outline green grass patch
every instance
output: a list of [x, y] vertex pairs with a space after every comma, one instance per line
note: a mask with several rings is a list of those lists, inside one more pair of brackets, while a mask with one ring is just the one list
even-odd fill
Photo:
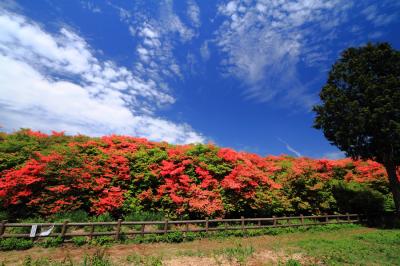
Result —
[[355, 234], [349, 234], [343, 233], [336, 239], [326, 239], [319, 237], [311, 237], [307, 239], [289, 243], [290, 246], [294, 246], [307, 254], [320, 260], [327, 265], [400, 265], [400, 258], [399, 254], [400, 246], [400, 230], [379, 230], [375, 231]]
[[252, 246], [241, 246], [243, 245], [239, 243], [234, 246], [235, 247], [224, 248], [220, 250], [217, 250], [213, 252], [214, 257], [217, 261], [219, 260], [218, 256], [221, 256], [225, 258], [231, 263], [237, 263], [240, 265], [245, 265], [246, 262], [248, 258], [252, 256], [255, 251], [254, 247]]

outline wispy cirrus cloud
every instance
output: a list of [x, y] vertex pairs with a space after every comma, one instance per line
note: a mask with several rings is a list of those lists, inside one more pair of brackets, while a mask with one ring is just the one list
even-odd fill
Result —
[[[307, 109], [316, 101], [316, 95], [305, 86], [299, 71], [299, 66], [314, 68], [317, 75], [327, 70], [324, 66], [341, 49], [350, 44], [341, 44], [340, 35], [348, 33], [337, 30], [339, 25], [343, 31], [345, 25], [353, 18], [364, 21], [369, 21], [372, 27], [378, 27], [391, 22], [399, 16], [389, 9], [385, 14], [377, 12], [383, 8], [377, 8], [369, 1], [347, 1], [341, 0], [325, 1], [321, 0], [277, 1], [260, 0], [256, 1], [247, 1], [233, 0], [224, 2], [218, 6], [218, 13], [223, 22], [215, 33], [215, 44], [227, 57], [221, 62], [227, 74], [235, 77], [242, 81], [245, 89], [244, 94], [248, 98], [263, 102], [277, 101], [288, 106], [297, 105]], [[358, 40], [365, 40], [366, 35], [361, 26], [354, 34], [354, 43]], [[381, 5], [391, 6], [393, 1], [383, 1], [375, 5]]]
[[176, 100], [168, 91], [151, 78], [144, 78], [123, 67], [117, 65], [111, 61], [106, 61], [97, 57], [93, 50], [83, 38], [69, 29], [63, 28], [57, 33], [51, 33], [44, 30], [41, 26], [21, 15], [4, 10], [0, 10], [0, 81], [1, 85], [0, 90], [0, 123], [7, 130], [13, 130], [22, 127], [28, 127], [41, 130], [65, 130], [69, 133], [80, 133], [94, 135], [99, 135], [111, 133], [126, 134], [147, 137], [153, 140], [162, 140], [176, 143], [203, 142], [205, 137], [194, 131], [188, 124], [179, 124], [157, 117], [155, 113], [158, 107], [171, 104]]
[[302, 157], [302, 154], [291, 146], [285, 141], [280, 138], [277, 139], [284, 144], [287, 150], [294, 154], [298, 157]]

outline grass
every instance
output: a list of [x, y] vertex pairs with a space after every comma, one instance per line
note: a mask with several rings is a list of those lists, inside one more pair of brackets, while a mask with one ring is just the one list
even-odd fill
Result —
[[94, 254], [90, 256], [86, 255], [84, 257], [80, 262], [74, 263], [72, 259], [68, 257], [65, 258], [61, 261], [55, 261], [51, 259], [47, 258], [42, 258], [34, 259], [30, 256], [26, 256], [22, 264], [24, 266], [79, 266], [113, 266], [113, 264], [104, 250], [97, 250]]
[[173, 243], [147, 243], [142, 244], [128, 243], [122, 244], [114, 243], [106, 248], [87, 245], [79, 247], [72, 244], [67, 244], [62, 248], [46, 249], [39, 246], [29, 250], [5, 251], [0, 253], [0, 265], [24, 265], [74, 266], [87, 265], [109, 266], [114, 265], [141, 265], [153, 266], [163, 265], [163, 261], [171, 265], [187, 265], [187, 260], [195, 263], [200, 262], [204, 265], [286, 265], [290, 266], [311, 265], [400, 265], [400, 258], [398, 254], [400, 247], [400, 230], [389, 230], [369, 228], [360, 226], [330, 226], [326, 227], [315, 227], [294, 231], [282, 228], [276, 231], [269, 231], [270, 235], [252, 236], [224, 236], [215, 235], [211, 238], [200, 239], [189, 242]]
[[252, 256], [255, 251], [254, 247], [250, 245], [251, 246], [244, 246], [240, 243], [239, 243], [235, 245], [237, 246], [232, 247], [224, 248], [223, 249], [214, 251], [214, 256], [218, 261], [218, 256], [221, 256], [225, 258], [231, 263], [237, 263], [240, 265], [245, 265], [245, 263], [250, 256]]
[[290, 245], [295, 247], [299, 250], [305, 252], [310, 256], [318, 258], [326, 264], [331, 265], [400, 265], [400, 258], [399, 254], [400, 246], [400, 230], [378, 230], [376, 231], [360, 234], [348, 235], [344, 235], [337, 239], [327, 239], [316, 237], [291, 243]]
[[128, 255], [126, 260], [130, 263], [135, 266], [161, 266], [162, 264], [162, 258], [159, 256], [143, 256], [139, 254], [135, 253], [134, 254]]

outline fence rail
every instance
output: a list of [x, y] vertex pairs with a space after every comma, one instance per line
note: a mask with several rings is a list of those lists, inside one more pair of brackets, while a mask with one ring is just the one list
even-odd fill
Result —
[[[8, 238], [12, 237], [23, 238], [60, 237], [63, 239], [73, 237], [88, 237], [91, 239], [98, 236], [113, 236], [117, 241], [122, 235], [131, 236], [151, 234], [165, 234], [173, 232], [210, 232], [230, 230], [243, 230], [268, 228], [291, 227], [310, 226], [332, 224], [357, 223], [361, 222], [362, 216], [358, 214], [337, 214], [339, 215], [298, 216], [259, 218], [247, 218], [243, 217], [236, 219], [217, 219], [189, 220], [139, 221], [124, 221], [120, 220], [113, 222], [70, 222], [66, 221], [62, 223], [9, 223], [3, 220], [0, 224], [0, 238]], [[26, 233], [15, 233], [16, 228], [25, 228]], [[108, 227], [109, 231], [94, 231], [100, 227]]]

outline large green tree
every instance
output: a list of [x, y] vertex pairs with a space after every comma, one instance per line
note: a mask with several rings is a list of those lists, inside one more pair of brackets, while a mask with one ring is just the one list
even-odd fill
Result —
[[394, 49], [387, 43], [370, 44], [356, 48], [349, 48], [342, 52], [341, 56], [330, 70], [328, 80], [320, 92], [321, 104], [317, 105], [312, 109], [316, 112], [314, 127], [318, 129], [322, 129], [325, 136], [329, 141], [354, 159], [372, 159], [383, 164], [388, 174], [390, 186], [395, 202], [396, 211], [400, 214], [400, 181], [395, 172], [400, 165], [400, 51]]

